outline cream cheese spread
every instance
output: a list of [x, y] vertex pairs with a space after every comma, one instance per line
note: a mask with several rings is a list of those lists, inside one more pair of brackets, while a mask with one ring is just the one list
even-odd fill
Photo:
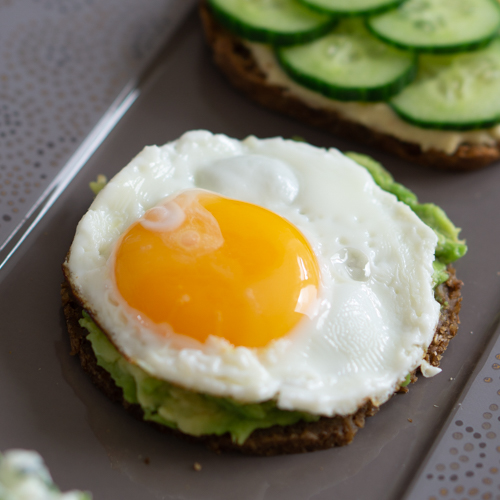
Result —
[[442, 151], [449, 155], [453, 154], [462, 143], [493, 145], [500, 139], [500, 124], [492, 128], [470, 131], [447, 131], [421, 128], [404, 121], [386, 104], [382, 102], [373, 103], [351, 102], [344, 102], [331, 99], [307, 88], [293, 81], [281, 68], [272, 50], [268, 45], [245, 41], [245, 45], [250, 51], [260, 70], [264, 73], [269, 84], [283, 87], [289, 95], [299, 98], [313, 108], [329, 110], [339, 113], [342, 117], [350, 121], [358, 123], [378, 132], [390, 135], [402, 141], [420, 144], [422, 151], [435, 150]]

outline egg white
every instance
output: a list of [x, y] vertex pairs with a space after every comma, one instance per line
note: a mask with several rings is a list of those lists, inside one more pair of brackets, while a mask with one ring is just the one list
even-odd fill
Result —
[[[65, 267], [74, 291], [120, 352], [151, 375], [196, 391], [254, 403], [274, 398], [280, 408], [306, 411], [327, 416], [353, 413], [369, 399], [379, 405], [386, 401], [409, 372], [418, 367], [433, 337], [440, 310], [432, 289], [433, 263], [437, 237], [407, 206], [377, 186], [367, 171], [334, 149], [327, 150], [280, 138], [260, 140], [252, 136], [241, 141], [203, 131], [193, 131], [162, 147], [148, 146], [113, 178], [99, 194], [79, 224]], [[317, 257], [321, 272], [320, 301], [314, 311], [286, 336], [262, 348], [234, 347], [222, 338], [211, 337], [203, 344], [175, 333], [167, 338], [156, 334], [125, 305], [114, 288], [111, 263], [114, 246], [125, 230], [148, 210], [176, 192], [193, 188], [207, 189], [229, 197], [260, 205], [282, 216], [296, 226], [309, 241]]]

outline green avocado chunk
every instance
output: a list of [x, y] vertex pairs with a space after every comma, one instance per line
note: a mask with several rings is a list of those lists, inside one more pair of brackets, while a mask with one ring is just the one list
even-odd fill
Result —
[[[151, 376], [139, 367], [129, 362], [122, 356], [84, 310], [83, 317], [80, 321], [80, 325], [89, 331], [87, 338], [91, 343], [99, 365], [109, 373], [118, 387], [122, 388], [124, 400], [132, 404], [140, 404], [144, 413], [144, 419], [152, 421], [194, 436], [214, 434], [219, 435], [229, 432], [233, 441], [241, 445], [255, 429], [266, 428], [276, 425], [286, 426], [302, 421], [311, 422], [319, 420], [320, 416], [304, 412], [282, 410], [276, 407], [276, 402], [272, 400], [253, 404], [240, 403], [231, 398], [217, 397], [188, 390]], [[346, 153], [350, 158], [360, 165], [366, 168], [380, 187], [393, 194], [401, 201], [409, 205], [420, 218], [435, 231], [438, 237], [433, 279], [435, 287], [447, 280], [446, 265], [458, 259], [466, 253], [467, 248], [464, 242], [458, 239], [459, 231], [448, 218], [442, 209], [432, 204], [419, 204], [416, 195], [402, 185], [395, 182], [389, 172], [379, 163], [367, 156], [356, 153]], [[407, 385], [406, 379], [401, 386]]]
[[400, 384], [400, 387], [405, 387], [409, 385], [411, 381], [411, 374], [409, 373], [406, 377], [403, 383]]

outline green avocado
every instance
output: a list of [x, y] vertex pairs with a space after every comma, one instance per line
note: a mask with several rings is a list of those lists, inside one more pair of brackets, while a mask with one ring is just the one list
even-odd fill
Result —
[[[230, 398], [217, 397], [188, 390], [162, 380], [156, 379], [137, 366], [125, 360], [84, 310], [83, 317], [80, 321], [80, 325], [89, 331], [88, 339], [91, 343], [99, 365], [109, 372], [118, 387], [123, 390], [124, 399], [131, 404], [140, 404], [144, 413], [144, 418], [194, 436], [213, 434], [220, 435], [229, 432], [233, 441], [241, 445], [255, 429], [266, 428], [276, 425], [286, 426], [302, 421], [311, 422], [319, 420], [319, 416], [304, 412], [279, 410], [273, 400], [255, 404], [240, 403]], [[409, 205], [420, 218], [435, 231], [438, 237], [433, 279], [435, 287], [447, 280], [446, 265], [464, 255], [467, 249], [465, 243], [458, 239], [459, 231], [448, 218], [442, 209], [432, 204], [419, 204], [416, 195], [402, 185], [395, 182], [390, 174], [378, 163], [370, 157], [355, 153], [346, 153], [349, 157], [368, 170], [378, 185], [383, 189], [393, 194], [401, 201]], [[410, 380], [405, 380], [402, 385], [406, 385]]]
[[229, 432], [233, 441], [241, 445], [255, 429], [269, 427], [276, 425], [286, 426], [302, 421], [310, 422], [319, 420], [319, 416], [297, 411], [278, 410], [274, 401], [268, 401], [258, 404], [239, 403], [230, 398], [216, 397], [187, 390], [150, 376], [143, 370], [125, 360], [85, 311], [79, 324], [90, 332], [87, 338], [91, 343], [99, 365], [109, 372], [115, 382], [123, 391], [124, 398], [127, 402], [140, 405], [144, 412], [144, 418], [195, 436], [210, 434], [220, 435]]

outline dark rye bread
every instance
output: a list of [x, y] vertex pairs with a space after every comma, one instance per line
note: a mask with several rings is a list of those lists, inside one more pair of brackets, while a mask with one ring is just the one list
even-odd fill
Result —
[[288, 115], [305, 123], [325, 130], [341, 137], [358, 141], [390, 152], [410, 161], [435, 168], [461, 170], [469, 170], [484, 167], [500, 158], [500, 141], [493, 145], [470, 144], [464, 143], [459, 146], [454, 154], [450, 155], [436, 149], [422, 150], [419, 144], [400, 140], [390, 135], [373, 130], [367, 127], [344, 118], [334, 111], [312, 107], [288, 92], [286, 88], [268, 83], [265, 75], [259, 68], [251, 53], [241, 40], [223, 27], [214, 19], [206, 2], [202, 0], [200, 4], [200, 11], [206, 38], [212, 49], [214, 62], [228, 78], [232, 85], [242, 91], [249, 97], [263, 106]]
[[[147, 422], [164, 432], [172, 433], [193, 441], [201, 442], [215, 452], [230, 451], [237, 451], [247, 454], [268, 456], [272, 455], [308, 452], [349, 444], [359, 429], [364, 427], [365, 418], [374, 415], [379, 409], [370, 402], [368, 402], [354, 414], [345, 416], [323, 417], [315, 423], [300, 422], [289, 426], [275, 426], [265, 429], [255, 430], [243, 444], [239, 445], [232, 442], [229, 434], [194, 437], [152, 422]], [[116, 386], [109, 373], [97, 365], [97, 361], [90, 343], [86, 338], [88, 332], [78, 324], [82, 314], [82, 306], [73, 293], [68, 282], [64, 281], [61, 287], [63, 309], [69, 334], [72, 355], [79, 355], [82, 366], [92, 380], [110, 399], [123, 405], [127, 411], [142, 420], [143, 413], [140, 405], [130, 404], [124, 400], [122, 390]], [[441, 315], [434, 338], [429, 348], [425, 359], [433, 365], [438, 366], [446, 347], [458, 330], [462, 282], [456, 278], [454, 269], [449, 266], [450, 277], [447, 282], [438, 287], [437, 298], [442, 305]], [[412, 383], [417, 380], [416, 373], [412, 373]], [[399, 392], [408, 392], [406, 388], [400, 388]]]

